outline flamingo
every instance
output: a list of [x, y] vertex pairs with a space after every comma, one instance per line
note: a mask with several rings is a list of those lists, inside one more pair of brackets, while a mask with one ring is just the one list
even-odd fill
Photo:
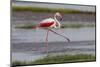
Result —
[[[46, 46], [46, 52], [48, 54], [48, 34], [49, 34], [49, 31], [54, 33], [53, 33], [58, 35], [64, 38], [67, 40], [67, 42], [70, 42], [70, 39], [65, 36], [62, 35], [58, 33], [53, 30], [52, 30], [52, 28], [56, 28], [57, 29], [57, 28], [60, 29], [61, 25], [60, 25], [60, 22], [58, 21], [58, 19], [62, 20], [62, 15], [58, 12], [55, 13], [53, 18], [48, 18], [41, 21], [39, 24], [36, 26], [36, 28], [43, 28], [44, 29], [47, 30], [47, 33], [46, 33], [46, 43], [45, 46]], [[57, 19], [57, 18], [59, 18]]]

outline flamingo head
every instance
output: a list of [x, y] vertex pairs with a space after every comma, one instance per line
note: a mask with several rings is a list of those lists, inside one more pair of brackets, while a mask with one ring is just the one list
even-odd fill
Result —
[[56, 12], [55, 15], [57, 17], [61, 20], [60, 21], [62, 20], [62, 15], [58, 12]]

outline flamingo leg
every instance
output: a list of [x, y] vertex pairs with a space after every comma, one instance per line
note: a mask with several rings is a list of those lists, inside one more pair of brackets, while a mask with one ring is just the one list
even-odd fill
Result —
[[48, 38], [49, 30], [47, 30], [46, 37], [46, 52], [48, 55]]
[[63, 37], [64, 38], [69, 42], [70, 42], [70, 39], [65, 36], [62, 35], [50, 29], [48, 30], [58, 35]]

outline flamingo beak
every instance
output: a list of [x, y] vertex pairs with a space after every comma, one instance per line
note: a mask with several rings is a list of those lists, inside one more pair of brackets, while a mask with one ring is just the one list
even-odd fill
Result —
[[62, 16], [60, 16], [60, 21], [62, 21]]
[[60, 17], [60, 21], [62, 21], [63, 18], [61, 14], [58, 16]]

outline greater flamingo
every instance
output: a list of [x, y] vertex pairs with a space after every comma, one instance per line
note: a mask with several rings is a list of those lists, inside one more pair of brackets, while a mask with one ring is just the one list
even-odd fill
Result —
[[[54, 33], [65, 38], [67, 41], [70, 42], [70, 39], [54, 31], [54, 30], [52, 30], [51, 28], [60, 28], [60, 22], [58, 21], [58, 19], [62, 20], [62, 15], [58, 12], [54, 14], [54, 17], [53, 18], [48, 18], [43, 20], [43, 21], [42, 21], [36, 26], [36, 28], [42, 28], [47, 30], [47, 33], [46, 33], [46, 51], [48, 55], [48, 34], [49, 34], [49, 31], [53, 32]], [[57, 18], [59, 18], [57, 19]]]

